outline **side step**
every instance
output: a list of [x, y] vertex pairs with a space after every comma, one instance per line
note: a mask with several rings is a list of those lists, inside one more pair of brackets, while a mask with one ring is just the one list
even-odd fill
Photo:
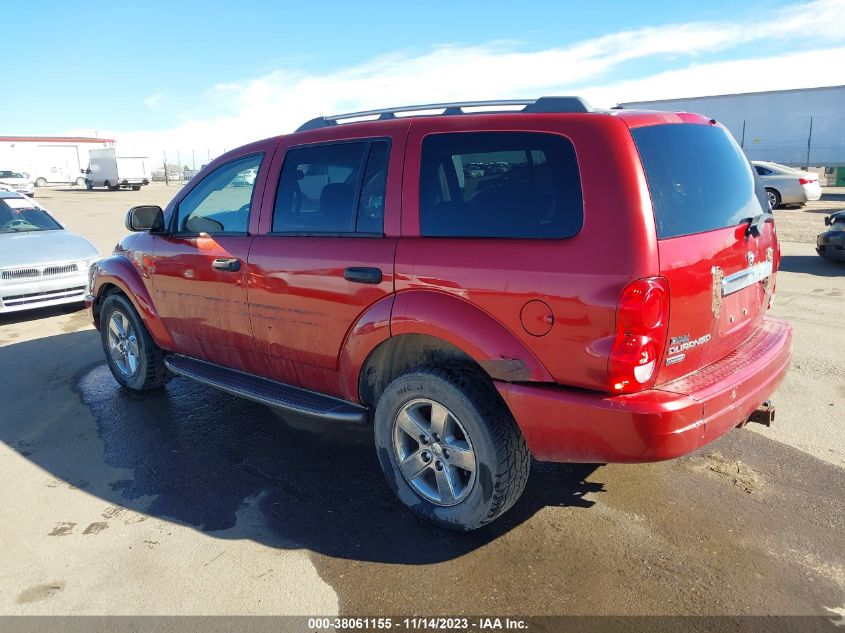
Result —
[[165, 364], [171, 372], [219, 389], [228, 393], [275, 408], [314, 416], [333, 421], [358, 424], [365, 424], [368, 420], [368, 413], [366, 408], [350, 402], [223, 367], [215, 364], [180, 355], [171, 355], [165, 358]]

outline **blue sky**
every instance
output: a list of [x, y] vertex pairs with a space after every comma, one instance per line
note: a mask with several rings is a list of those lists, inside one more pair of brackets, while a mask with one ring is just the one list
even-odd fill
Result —
[[[14, 63], [14, 89], [7, 90], [0, 106], [0, 134], [100, 133], [136, 144], [169, 145], [173, 148], [230, 146], [287, 130], [311, 116], [349, 109], [457, 99], [487, 99], [580, 91], [603, 106], [626, 100], [845, 83], [845, 0], [681, 3], [658, 0], [644, 6], [634, 2], [510, 2], [486, 0], [414, 3], [392, 2], [201, 2], [35, 2], [4, 5], [3, 22], [22, 26], [4, 29], [0, 52]], [[783, 76], [765, 71], [773, 61], [788, 60]]]

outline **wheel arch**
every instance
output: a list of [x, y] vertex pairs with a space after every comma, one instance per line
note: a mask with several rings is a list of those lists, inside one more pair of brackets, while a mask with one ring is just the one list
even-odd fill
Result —
[[389, 329], [381, 328], [379, 340], [372, 338], [365, 354], [358, 350], [360, 363], [341, 365], [341, 373], [351, 378], [350, 373], [357, 379], [355, 383], [346, 385], [347, 394], [368, 405], [373, 405], [389, 382], [402, 373], [422, 364], [447, 360], [460, 362], [477, 366], [494, 380], [510, 382], [553, 382], [552, 377], [532, 352], [507, 328], [488, 314], [464, 300], [444, 293], [429, 291], [408, 291], [395, 296], [389, 321]]
[[93, 286], [91, 290], [94, 300], [92, 307], [92, 313], [94, 321], [96, 327], [100, 328], [99, 315], [103, 300], [110, 294], [118, 292], [126, 296], [135, 308], [154, 341], [160, 347], [166, 349], [174, 349], [172, 338], [166, 329], [138, 272], [126, 258], [121, 256], [113, 256], [102, 260], [96, 264], [96, 271]]

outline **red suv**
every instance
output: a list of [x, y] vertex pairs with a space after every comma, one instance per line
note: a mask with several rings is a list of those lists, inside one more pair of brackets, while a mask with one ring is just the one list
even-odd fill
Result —
[[467, 531], [495, 520], [515, 503], [526, 484], [531, 460], [590, 462], [646, 462], [686, 455], [743, 423], [767, 400], [787, 370], [791, 354], [791, 327], [765, 314], [772, 301], [780, 253], [765, 191], [742, 151], [721, 124], [695, 114], [591, 109], [580, 98], [548, 97], [532, 101], [429, 105], [314, 119], [292, 134], [266, 139], [226, 153], [193, 178], [167, 207], [134, 207], [126, 218], [131, 234], [118, 244], [113, 255], [93, 267], [88, 304], [116, 381], [133, 392], [162, 387], [174, 373], [279, 408], [346, 423], [373, 424], [377, 454], [391, 489], [412, 511], [442, 526]]

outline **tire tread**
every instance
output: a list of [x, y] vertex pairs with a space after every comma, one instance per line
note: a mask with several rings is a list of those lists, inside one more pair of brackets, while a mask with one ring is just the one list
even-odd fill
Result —
[[474, 525], [466, 526], [466, 531], [479, 528], [493, 521], [509, 510], [520, 497], [527, 483], [530, 471], [531, 457], [523, 436], [509, 410], [488, 375], [479, 368], [457, 361], [442, 361], [435, 364], [422, 365], [407, 373], [427, 375], [445, 382], [457, 389], [479, 413], [491, 436], [496, 457], [493, 501], [486, 515]]

